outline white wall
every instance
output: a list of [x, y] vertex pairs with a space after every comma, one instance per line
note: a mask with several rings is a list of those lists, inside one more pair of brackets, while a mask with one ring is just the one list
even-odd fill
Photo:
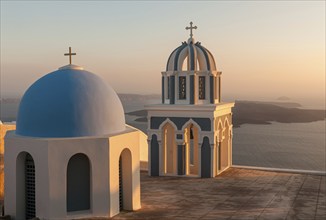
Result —
[[[31, 138], [18, 136], [13, 132], [9, 132], [6, 137], [5, 152], [5, 213], [17, 219], [24, 219], [25, 213], [16, 211], [16, 159], [20, 152], [26, 152], [30, 153], [34, 160], [36, 177], [36, 215], [42, 219], [65, 219], [93, 217], [111, 217], [119, 212], [119, 182], [118, 173], [119, 157], [123, 149], [128, 148], [132, 155], [132, 177], [131, 209], [135, 210], [140, 208], [140, 176], [139, 172], [140, 164], [139, 160], [140, 156], [140, 143], [144, 143], [144, 137], [138, 130], [127, 128], [125, 132], [115, 135], [103, 137], [60, 138]], [[66, 213], [66, 186], [67, 166], [70, 158], [77, 153], [83, 153], [89, 158], [91, 167], [91, 210], [87, 211], [74, 212]]]

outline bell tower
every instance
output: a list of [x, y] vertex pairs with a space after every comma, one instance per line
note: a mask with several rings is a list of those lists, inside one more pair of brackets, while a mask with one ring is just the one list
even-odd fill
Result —
[[161, 104], [146, 106], [148, 113], [149, 163], [149, 175], [167, 175], [171, 176], [180, 175], [207, 177], [213, 177], [219, 174], [230, 166], [232, 162], [232, 113], [231, 109], [235, 103], [223, 103], [221, 100], [221, 76], [222, 72], [218, 70], [212, 53], [193, 38], [193, 30], [198, 28], [190, 21], [190, 27], [186, 27], [186, 30], [190, 30], [190, 36], [188, 40], [184, 42], [171, 53], [167, 61], [166, 70], [162, 72], [162, 99]]

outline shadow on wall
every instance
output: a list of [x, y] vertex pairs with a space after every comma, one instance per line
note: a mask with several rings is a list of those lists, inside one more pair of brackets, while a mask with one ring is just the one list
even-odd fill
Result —
[[134, 127], [127, 124], [126, 125], [126, 126], [139, 131], [139, 142], [140, 152], [139, 150], [140, 156], [140, 170], [145, 171], [149, 170], [148, 169], [148, 144], [147, 140], [148, 138], [146, 134], [142, 131], [137, 128]]

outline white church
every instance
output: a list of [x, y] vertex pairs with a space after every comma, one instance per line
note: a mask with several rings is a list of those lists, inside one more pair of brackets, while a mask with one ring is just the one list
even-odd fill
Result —
[[76, 54], [69, 51], [70, 64], [62, 67], [40, 78], [27, 89], [20, 103], [17, 119], [16, 130], [7, 132], [5, 139], [4, 167], [5, 171], [5, 214], [15, 219], [30, 219], [37, 216], [41, 219], [72, 219], [100, 217], [111, 217], [118, 214], [121, 210], [136, 210], [141, 208], [140, 193], [140, 161], [148, 163], [149, 176], [175, 176], [214, 177], [228, 168], [232, 163], [232, 108], [234, 103], [221, 103], [221, 72], [217, 70], [214, 58], [211, 53], [193, 38], [192, 30], [196, 29], [190, 22], [190, 38], [171, 53], [165, 70], [162, 74], [162, 103], [148, 106], [148, 137], [138, 130], [126, 124], [123, 107], [115, 91], [98, 76], [76, 65], [71, 64], [71, 56]]
[[142, 132], [125, 124], [124, 111], [121, 102], [114, 90], [95, 74], [84, 70], [79, 66], [70, 64], [44, 76], [31, 85], [25, 93], [20, 104], [17, 118], [16, 131], [8, 132], [5, 139], [5, 214], [19, 220], [32, 218], [36, 216], [42, 219], [69, 219], [99, 217], [111, 217], [117, 214], [122, 210], [136, 210], [141, 207], [140, 198], [140, 145], [147, 147], [147, 140], [142, 138]]

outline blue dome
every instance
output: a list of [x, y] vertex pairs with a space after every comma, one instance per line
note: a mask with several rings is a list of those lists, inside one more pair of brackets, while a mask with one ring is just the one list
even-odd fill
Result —
[[105, 135], [120, 132], [125, 129], [125, 120], [124, 111], [120, 100], [115, 92], [110, 86], [103, 82], [101, 78], [92, 73], [83, 70], [79, 66], [69, 65], [44, 76], [31, 85], [25, 93], [21, 101], [18, 112], [16, 128], [16, 134], [25, 136], [38, 137], [72, 137]]
[[217, 71], [216, 66], [214, 58], [210, 51], [201, 45], [201, 43], [199, 42], [194, 43], [194, 39], [190, 38], [187, 42], [183, 42], [181, 46], [180, 46], [173, 51], [169, 57], [167, 62], [166, 71], [183, 71], [183, 65], [186, 60], [188, 63], [186, 71]]

